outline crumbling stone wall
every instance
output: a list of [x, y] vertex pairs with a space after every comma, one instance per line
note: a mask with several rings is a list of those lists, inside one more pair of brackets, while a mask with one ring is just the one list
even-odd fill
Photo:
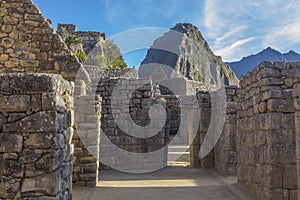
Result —
[[237, 87], [233, 86], [227, 86], [225, 89], [227, 105], [226, 106], [226, 113], [225, 122], [224, 126], [223, 131], [217, 143], [214, 148], [214, 165], [217, 170], [221, 173], [225, 175], [236, 175], [237, 157], [236, 137], [237, 131], [236, 132], [237, 112]]
[[81, 38], [83, 42], [83, 46], [84, 50], [87, 54], [91, 52], [94, 48], [97, 43], [98, 42], [106, 39], [106, 37], [105, 33], [97, 32], [93, 31], [76, 31], [76, 25], [72, 24], [58, 24], [57, 31], [59, 33], [61, 33], [63, 29], [65, 29], [70, 33], [75, 35]]
[[[61, 38], [51, 27], [47, 19], [43, 17], [41, 13], [31, 0], [24, 0], [20, 1], [12, 0], [2, 0], [0, 3], [0, 25], [1, 29], [0, 36], [0, 73], [13, 72], [32, 72], [61, 74], [66, 80], [74, 80], [81, 65], [64, 43]], [[86, 73], [82, 72], [82, 77], [85, 81], [89, 79]]]
[[136, 69], [130, 68], [116, 69], [106, 68], [102, 68], [95, 66], [88, 65], [84, 65], [84, 67], [87, 71], [89, 74], [91, 78], [98, 78], [98, 79], [111, 77], [111, 78], [115, 77], [116, 78], [121, 77], [134, 78], [138, 78], [137, 71]]
[[70, 33], [72, 33], [72, 34], [76, 32], [76, 25], [72, 24], [62, 24], [58, 23], [57, 30], [57, 31], [61, 33], [62, 30], [64, 29]]
[[16, 74], [4, 74], [0, 75], [0, 174], [0, 199], [31, 199], [35, 198], [52, 199], [72, 199], [72, 164], [73, 146], [71, 143], [74, 123], [73, 116], [73, 86], [59, 75], [35, 74]]
[[90, 31], [88, 32], [82, 31], [78, 31], [73, 34], [81, 38], [83, 42], [83, 46], [84, 50], [87, 54], [91, 52], [95, 47], [95, 46], [99, 41], [107, 39], [106, 38], [105, 33], [95, 32]]
[[238, 129], [238, 138], [237, 142], [238, 158], [237, 174], [239, 184], [247, 188], [253, 194], [260, 199], [296, 199], [297, 189], [297, 176], [295, 130], [294, 116], [295, 118], [295, 109], [293, 104], [292, 93], [293, 82], [297, 80], [300, 74], [299, 63], [276, 63], [264, 62], [250, 72], [241, 77], [238, 99], [238, 111], [237, 115], [238, 121], [237, 125]]

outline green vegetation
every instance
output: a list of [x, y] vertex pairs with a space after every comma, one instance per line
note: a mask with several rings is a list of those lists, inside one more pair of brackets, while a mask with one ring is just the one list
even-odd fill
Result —
[[71, 46], [73, 44], [83, 44], [83, 42], [81, 38], [75, 35], [70, 33], [65, 29], [64, 30], [63, 28], [61, 37], [62, 35], [63, 40], [67, 46], [75, 55], [78, 59], [80, 63], [84, 63], [87, 59], [87, 56], [85, 52], [83, 51], [77, 51], [73, 52]]
[[62, 37], [65, 43], [68, 47], [69, 49], [71, 45], [72, 44], [81, 44], [83, 43], [82, 39], [75, 35], [70, 33], [65, 29], [62, 29]]
[[115, 59], [111, 65], [111, 68], [117, 68], [122, 69], [127, 68], [127, 65], [124, 61], [122, 57], [123, 56], [120, 56], [116, 59]]
[[76, 52], [75, 55], [78, 59], [80, 63], [84, 63], [87, 59], [87, 55], [83, 52]]
[[125, 63], [123, 58], [118, 47], [111, 41], [110, 40], [106, 40], [105, 42], [100, 45], [102, 46], [94, 50], [96, 51], [90, 53], [88, 57], [88, 61], [85, 64], [97, 66], [103, 68], [122, 69], [127, 68], [127, 64]]
[[[127, 64], [124, 61], [119, 49], [112, 41], [108, 40], [102, 43], [99, 44], [102, 45], [98, 48], [96, 47], [94, 52], [92, 52], [87, 56], [85, 52], [84, 52], [82, 48], [77, 48], [76, 50], [76, 44], [81, 46], [83, 42], [81, 38], [75, 35], [70, 33], [65, 29], [63, 29], [61, 35], [64, 41], [67, 46], [75, 55], [78, 59], [80, 63], [85, 63], [85, 64], [97, 66], [103, 68], [107, 68], [120, 69], [127, 68]], [[74, 45], [75, 43], [75, 47], [74, 49]]]
[[91, 65], [95, 65], [101, 67], [106, 67], [108, 63], [108, 58], [104, 56], [103, 57], [100, 53], [96, 53], [92, 55], [90, 55], [92, 61], [90, 64], [90, 62], [87, 64]]

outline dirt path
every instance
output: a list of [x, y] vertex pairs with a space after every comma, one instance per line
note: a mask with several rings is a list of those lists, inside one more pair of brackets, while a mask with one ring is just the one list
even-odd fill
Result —
[[252, 198], [237, 187], [235, 177], [222, 177], [212, 170], [205, 170], [180, 167], [169, 167], [162, 170], [155, 172], [143, 174], [130, 174], [114, 171], [106, 171], [102, 172], [100, 181], [98, 187], [94, 188], [76, 187], [73, 188], [73, 199], [78, 200], [211, 200], [251, 200]]

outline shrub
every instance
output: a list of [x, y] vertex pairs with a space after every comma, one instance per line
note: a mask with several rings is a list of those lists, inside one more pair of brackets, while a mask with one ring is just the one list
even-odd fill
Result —
[[75, 55], [78, 59], [80, 63], [84, 63], [87, 59], [87, 55], [83, 52], [76, 52]]

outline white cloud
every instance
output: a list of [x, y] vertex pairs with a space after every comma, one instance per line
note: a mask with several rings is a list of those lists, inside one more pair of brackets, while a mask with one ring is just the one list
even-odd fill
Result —
[[229, 60], [229, 61], [237, 59], [242, 55], [239, 55], [241, 50], [242, 46], [256, 39], [256, 37], [250, 37], [245, 39], [239, 40], [230, 45], [225, 47], [222, 49], [215, 51], [215, 54], [220, 55], [222, 56], [223, 60]]
[[297, 43], [300, 43], [300, 21], [282, 26], [280, 26], [275, 28], [269, 33], [264, 37], [263, 41], [263, 45], [266, 46], [272, 46], [277, 49], [286, 49], [292, 46]]
[[246, 29], [246, 27], [244, 26], [240, 26], [235, 28], [229, 32], [224, 34], [225, 35], [221, 35], [221, 36], [216, 38], [214, 44], [214, 48], [221, 48], [226, 44], [230, 42], [231, 41], [228, 41], [231, 37], [236, 35], [237, 34], [241, 33], [242, 31]]
[[[236, 59], [237, 55], [242, 57], [259, 51], [268, 46], [274, 47], [281, 51], [284, 51], [298, 44], [300, 49], [300, 21], [297, 20], [300, 18], [300, 1], [296, 0], [288, 0], [284, 1], [280, 0], [267, 0], [263, 1], [255, 0], [246, 0], [242, 1], [230, 0], [225, 1], [221, 0], [206, 0], [204, 11], [204, 25], [206, 33], [212, 44], [211, 46], [213, 50], [221, 55], [226, 61]], [[252, 43], [255, 48], [251, 48], [252, 53], [250, 51], [248, 43]], [[245, 38], [252, 38], [251, 40], [243, 39]]]

